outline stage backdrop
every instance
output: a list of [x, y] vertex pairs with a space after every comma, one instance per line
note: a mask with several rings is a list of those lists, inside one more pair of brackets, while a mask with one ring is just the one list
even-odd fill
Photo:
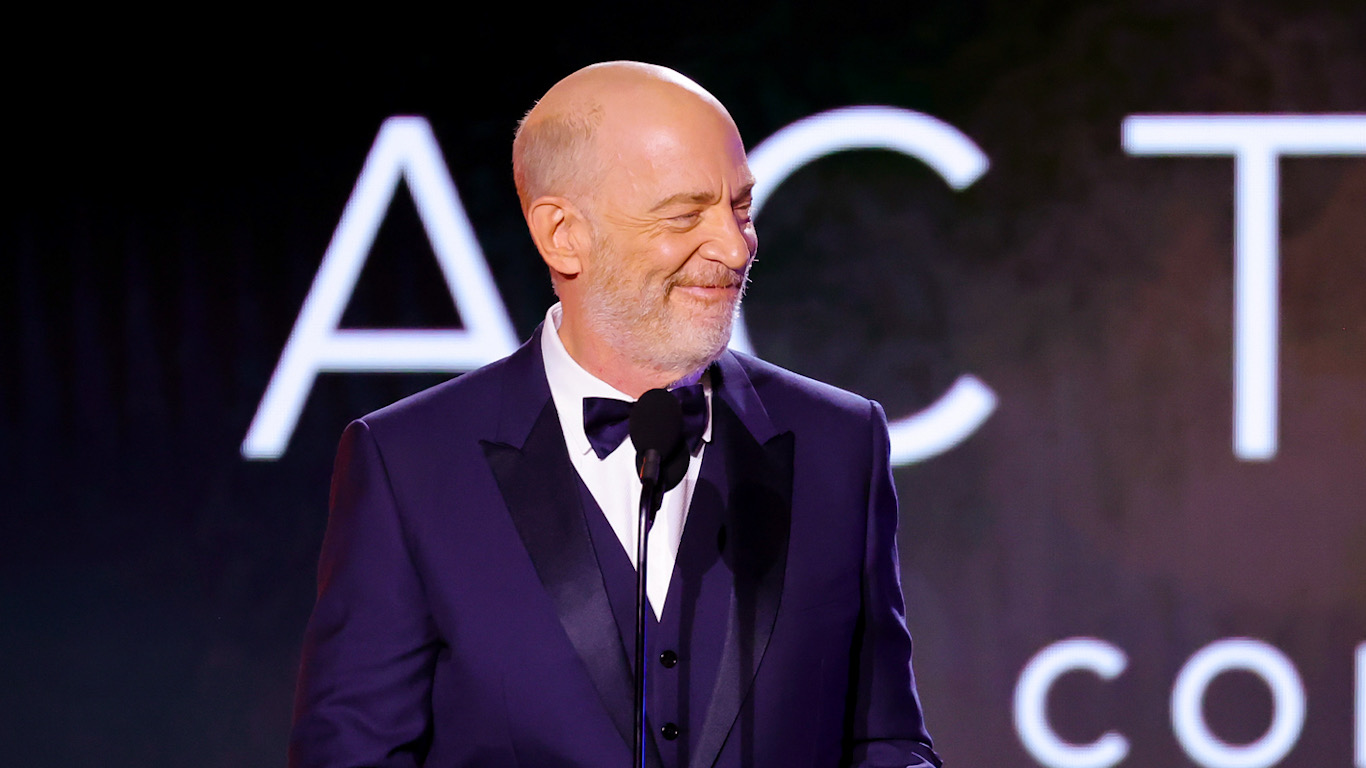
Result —
[[7, 186], [0, 238], [0, 755], [16, 766], [265, 766], [283, 763], [301, 632], [311, 607], [334, 445], [348, 420], [503, 354], [529, 335], [554, 297], [519, 216], [508, 160], [514, 122], [554, 80], [591, 61], [633, 57], [672, 66], [700, 81], [732, 109], [760, 180], [759, 254], [737, 344], [784, 366], [881, 400], [893, 420], [903, 579], [923, 701], [938, 748], [952, 765], [1032, 768], [1366, 766], [1366, 46], [1366, 11], [1360, 3], [967, 2], [884, 10], [847, 3], [819, 12], [773, 2], [726, 10], [675, 7], [544, 18], [481, 9], [442, 29], [422, 18], [337, 39], [317, 30], [268, 40], [245, 28], [181, 29], [173, 35], [12, 31], [6, 54]]

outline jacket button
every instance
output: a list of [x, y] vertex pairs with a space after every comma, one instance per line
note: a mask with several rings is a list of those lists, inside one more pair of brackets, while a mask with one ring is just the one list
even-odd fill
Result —
[[670, 722], [663, 725], [661, 729], [661, 732], [664, 738], [671, 741], [677, 739], [680, 732], [679, 728], [675, 723]]
[[659, 659], [661, 664], [666, 668], [672, 668], [676, 666], [678, 662], [678, 656], [673, 650], [664, 650], [661, 654]]

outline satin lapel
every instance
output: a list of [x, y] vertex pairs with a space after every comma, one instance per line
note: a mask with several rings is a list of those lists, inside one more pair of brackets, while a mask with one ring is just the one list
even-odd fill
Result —
[[743, 743], [752, 743], [746, 731], [753, 730], [753, 711], [741, 711], [771, 636], [782, 591], [790, 533], [793, 462], [793, 435], [789, 432], [776, 434], [742, 369], [727, 354], [719, 367], [722, 381], [713, 400], [713, 445], [721, 446], [726, 480], [724, 522], [725, 543], [722, 556], [735, 577], [724, 646], [709, 706], [690, 761], [691, 768], [704, 768], [713, 764], [730, 733], [738, 727]]
[[[556, 412], [547, 392], [544, 405], [520, 448], [503, 442], [480, 441], [518, 533], [570, 641], [582, 661], [612, 721], [628, 746], [633, 740], [631, 673], [590, 537], [572, 464], [569, 459]], [[534, 364], [539, 371], [541, 386], [545, 387], [543, 369]], [[539, 363], [539, 347], [534, 356]]]

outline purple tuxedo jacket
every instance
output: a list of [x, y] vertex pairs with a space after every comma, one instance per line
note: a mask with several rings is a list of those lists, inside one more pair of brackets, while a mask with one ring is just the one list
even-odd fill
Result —
[[[289, 762], [296, 768], [357, 766], [626, 767], [631, 761], [634, 570], [570, 463], [545, 377], [538, 333], [512, 356], [356, 420], [343, 434], [333, 479], [328, 526], [320, 558], [318, 600], [305, 635]], [[728, 351], [713, 369], [713, 441], [706, 449], [663, 615], [650, 629], [649, 763], [664, 768], [795, 766], [938, 766], [915, 692], [896, 552], [897, 510], [885, 417], [877, 403]]]

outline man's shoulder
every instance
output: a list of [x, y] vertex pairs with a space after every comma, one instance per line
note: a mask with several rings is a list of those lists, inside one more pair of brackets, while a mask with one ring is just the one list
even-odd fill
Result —
[[367, 414], [360, 419], [373, 429], [384, 431], [406, 430], [416, 428], [427, 431], [452, 427], [457, 424], [467, 428], [496, 420], [499, 403], [513, 385], [527, 389], [535, 389], [535, 381], [526, 381], [532, 372], [524, 348], [504, 358], [408, 396]]
[[759, 398], [770, 412], [779, 411], [808, 416], [818, 413], [834, 416], [841, 415], [863, 419], [867, 418], [874, 405], [869, 399], [860, 395], [803, 375], [745, 353], [729, 351], [745, 374]]

